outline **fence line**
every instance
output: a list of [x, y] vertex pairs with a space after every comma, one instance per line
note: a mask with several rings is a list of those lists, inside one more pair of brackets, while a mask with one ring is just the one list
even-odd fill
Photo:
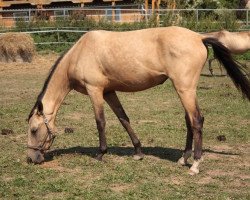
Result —
[[81, 20], [85, 18], [92, 18], [97, 20], [101, 18], [117, 22], [128, 22], [141, 21], [146, 19], [156, 13], [162, 16], [167, 14], [171, 14], [185, 15], [186, 12], [193, 16], [196, 23], [199, 23], [200, 18], [205, 14], [211, 13], [218, 14], [222, 14], [227, 12], [236, 13], [240, 14], [240, 18], [248, 27], [249, 23], [249, 9], [163, 9], [155, 10], [154, 13], [151, 9], [145, 10], [141, 5], [141, 9], [129, 9], [119, 8], [118, 6], [114, 8], [110, 7], [102, 8], [67, 8], [33, 9], [27, 9], [5, 10], [0, 10], [0, 24], [1, 24], [7, 27], [10, 26], [15, 26], [15, 22], [22, 20], [28, 23], [33, 21], [37, 17], [43, 17], [47, 20], [63, 19], [69, 17], [76, 15]]
[[36, 42], [33, 44], [38, 45], [45, 45], [58, 44], [73, 44], [76, 42], [40, 42], [36, 43]]
[[[51, 30], [47, 30], [31, 31], [23, 31], [18, 33], [22, 33], [32, 34], [47, 33], [59, 33], [57, 34], [62, 33], [86, 33], [90, 31], [82, 30], [77, 30], [71, 29], [73, 30], [67, 29], [49, 29]], [[58, 34], [57, 40], [59, 41], [53, 42], [36, 42], [33, 44], [38, 45], [42, 45], [59, 44], [74, 44], [75, 42], [60, 41], [60, 37]], [[240, 31], [247, 31], [250, 29], [240, 29]], [[6, 33], [4, 32], [0, 32], [0, 35]], [[60, 27], [63, 28], [70, 28], [68, 27]], [[204, 32], [198, 32], [202, 34]]]
[[62, 32], [67, 33], [73, 33], [71, 32], [78, 33], [86, 33], [89, 31], [81, 30], [70, 30], [62, 29], [64, 30], [57, 29], [53, 29], [55, 30], [48, 30], [34, 31], [25, 31], [21, 33], [25, 33], [29, 34], [42, 33], [49, 33], [53, 32], [58, 33]]

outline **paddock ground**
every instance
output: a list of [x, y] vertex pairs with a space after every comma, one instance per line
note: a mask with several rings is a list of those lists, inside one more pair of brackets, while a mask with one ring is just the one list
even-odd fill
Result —
[[[241, 98], [241, 94], [236, 90], [230, 79], [226, 76], [221, 76], [217, 64], [214, 69], [216, 76], [211, 77], [206, 66], [203, 71], [198, 86], [199, 105], [205, 118], [204, 131], [204, 161], [201, 165], [199, 176], [188, 176], [188, 166], [182, 167], [175, 163], [181, 155], [181, 151], [184, 147], [186, 134], [183, 109], [170, 81], [152, 89], [136, 93], [118, 93], [121, 100], [134, 128], [142, 143], [145, 157], [141, 162], [132, 160], [133, 149], [129, 138], [110, 109], [106, 105], [107, 135], [107, 140], [109, 147], [109, 152], [104, 158], [105, 162], [98, 162], [93, 157], [97, 151], [98, 137], [92, 110], [88, 97], [72, 91], [65, 100], [58, 114], [57, 120], [58, 134], [47, 161], [41, 165], [30, 165], [26, 164], [27, 117], [41, 88], [50, 68], [59, 55], [55, 54], [37, 55], [32, 63], [0, 63], [0, 170], [0, 199], [125, 199], [250, 199], [250, 146], [249, 142], [250, 124], [250, 103]], [[74, 133], [64, 133], [65, 128], [72, 128]], [[218, 135], [225, 139], [219, 140]], [[10, 130], [4, 133], [3, 129]]]

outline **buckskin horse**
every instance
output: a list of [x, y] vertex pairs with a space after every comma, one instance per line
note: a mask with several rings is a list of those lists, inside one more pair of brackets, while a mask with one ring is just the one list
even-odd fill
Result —
[[[218, 39], [223, 45], [227, 47], [232, 54], [242, 54], [250, 50], [250, 31], [234, 32], [230, 32], [226, 30], [222, 30], [222, 31], [206, 33], [203, 34], [204, 37], [210, 37]], [[209, 59], [209, 70], [213, 76], [213, 74], [212, 61], [216, 59], [216, 57]], [[220, 65], [221, 74], [222, 73], [222, 69]]]
[[228, 49], [216, 39], [212, 38], [205, 38], [200, 34], [184, 28], [174, 27], [155, 28], [125, 32], [91, 31], [82, 36], [67, 53], [62, 56], [56, 61], [49, 74], [29, 116], [28, 143], [27, 162], [39, 164], [43, 162], [45, 154], [52, 144], [55, 134], [55, 119], [59, 108], [65, 97], [72, 89], [89, 96], [93, 107], [97, 127], [99, 135], [99, 152], [97, 156], [97, 160], [102, 160], [103, 155], [107, 152], [107, 147], [105, 133], [104, 102], [106, 101], [113, 111], [131, 138], [135, 150], [134, 159], [142, 159], [143, 155], [140, 141], [131, 126], [128, 118], [116, 94], [116, 91], [127, 92], [132, 92], [141, 91], [164, 83], [167, 79], [171, 80], [175, 89], [179, 96], [185, 111], [185, 117], [187, 129], [187, 133], [186, 146], [183, 155], [179, 160], [178, 163], [185, 165], [192, 152], [192, 144], [194, 139], [194, 161], [190, 169], [190, 174], [195, 174], [199, 173], [199, 164], [202, 159], [202, 129], [204, 119], [197, 104], [196, 91], [199, 77], [202, 69], [206, 61], [208, 53], [207, 46], [211, 44], [215, 55], [223, 65], [236, 86], [249, 101], [250, 99], [250, 91], [249, 76], [243, 72], [239, 63], [234, 61]]

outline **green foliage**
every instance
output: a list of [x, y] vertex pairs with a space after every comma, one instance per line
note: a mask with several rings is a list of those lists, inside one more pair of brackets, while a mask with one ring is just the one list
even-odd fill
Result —
[[239, 7], [240, 0], [229, 0], [231, 1], [227, 0], [220, 0], [221, 6], [224, 8], [234, 9]]
[[213, 9], [226, 8], [233, 9], [238, 8], [239, 2], [239, 0], [229, 0], [231, 1], [225, 0], [185, 0], [187, 1], [180, 0], [176, 0], [177, 6], [177, 8], [184, 8], [201, 9]]
[[215, 9], [219, 7], [220, 5], [220, 1], [216, 0], [188, 0], [184, 1], [180, 1], [178, 2], [181, 7], [183, 8], [187, 8], [202, 9]]
[[237, 24], [237, 19], [235, 11], [231, 11], [230, 10], [226, 11], [219, 11], [218, 14], [218, 20], [220, 23], [220, 29], [225, 29], [233, 31], [235, 31], [240, 28], [240, 26], [238, 22]]
[[176, 25], [188, 28], [189, 29], [199, 32], [208, 32], [215, 31], [223, 29], [226, 29], [232, 31], [238, 30], [240, 28], [240, 24], [237, 21], [236, 13], [235, 12], [230, 10], [226, 11], [214, 10], [216, 11], [207, 11], [199, 12], [199, 13], [195, 10], [187, 10], [185, 11], [173, 11], [162, 13], [161, 18], [161, 25], [164, 26]]

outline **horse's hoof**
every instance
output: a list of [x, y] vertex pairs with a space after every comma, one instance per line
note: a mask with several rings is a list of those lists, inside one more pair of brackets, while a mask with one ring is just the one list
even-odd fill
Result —
[[187, 165], [187, 163], [183, 157], [182, 157], [178, 160], [177, 164], [183, 166]]
[[140, 153], [141, 154], [137, 154], [133, 155], [133, 159], [136, 160], [142, 160], [144, 158], [144, 154]]
[[99, 154], [94, 158], [99, 161], [103, 161], [102, 156], [103, 158], [103, 154]]
[[199, 170], [197, 168], [195, 169], [190, 168], [188, 174], [192, 176], [193, 176], [199, 173]]
[[199, 173], [199, 168], [198, 167], [199, 163], [203, 160], [201, 158], [199, 161], [195, 161], [191, 168], [189, 170], [189, 174], [191, 175], [195, 175]]

